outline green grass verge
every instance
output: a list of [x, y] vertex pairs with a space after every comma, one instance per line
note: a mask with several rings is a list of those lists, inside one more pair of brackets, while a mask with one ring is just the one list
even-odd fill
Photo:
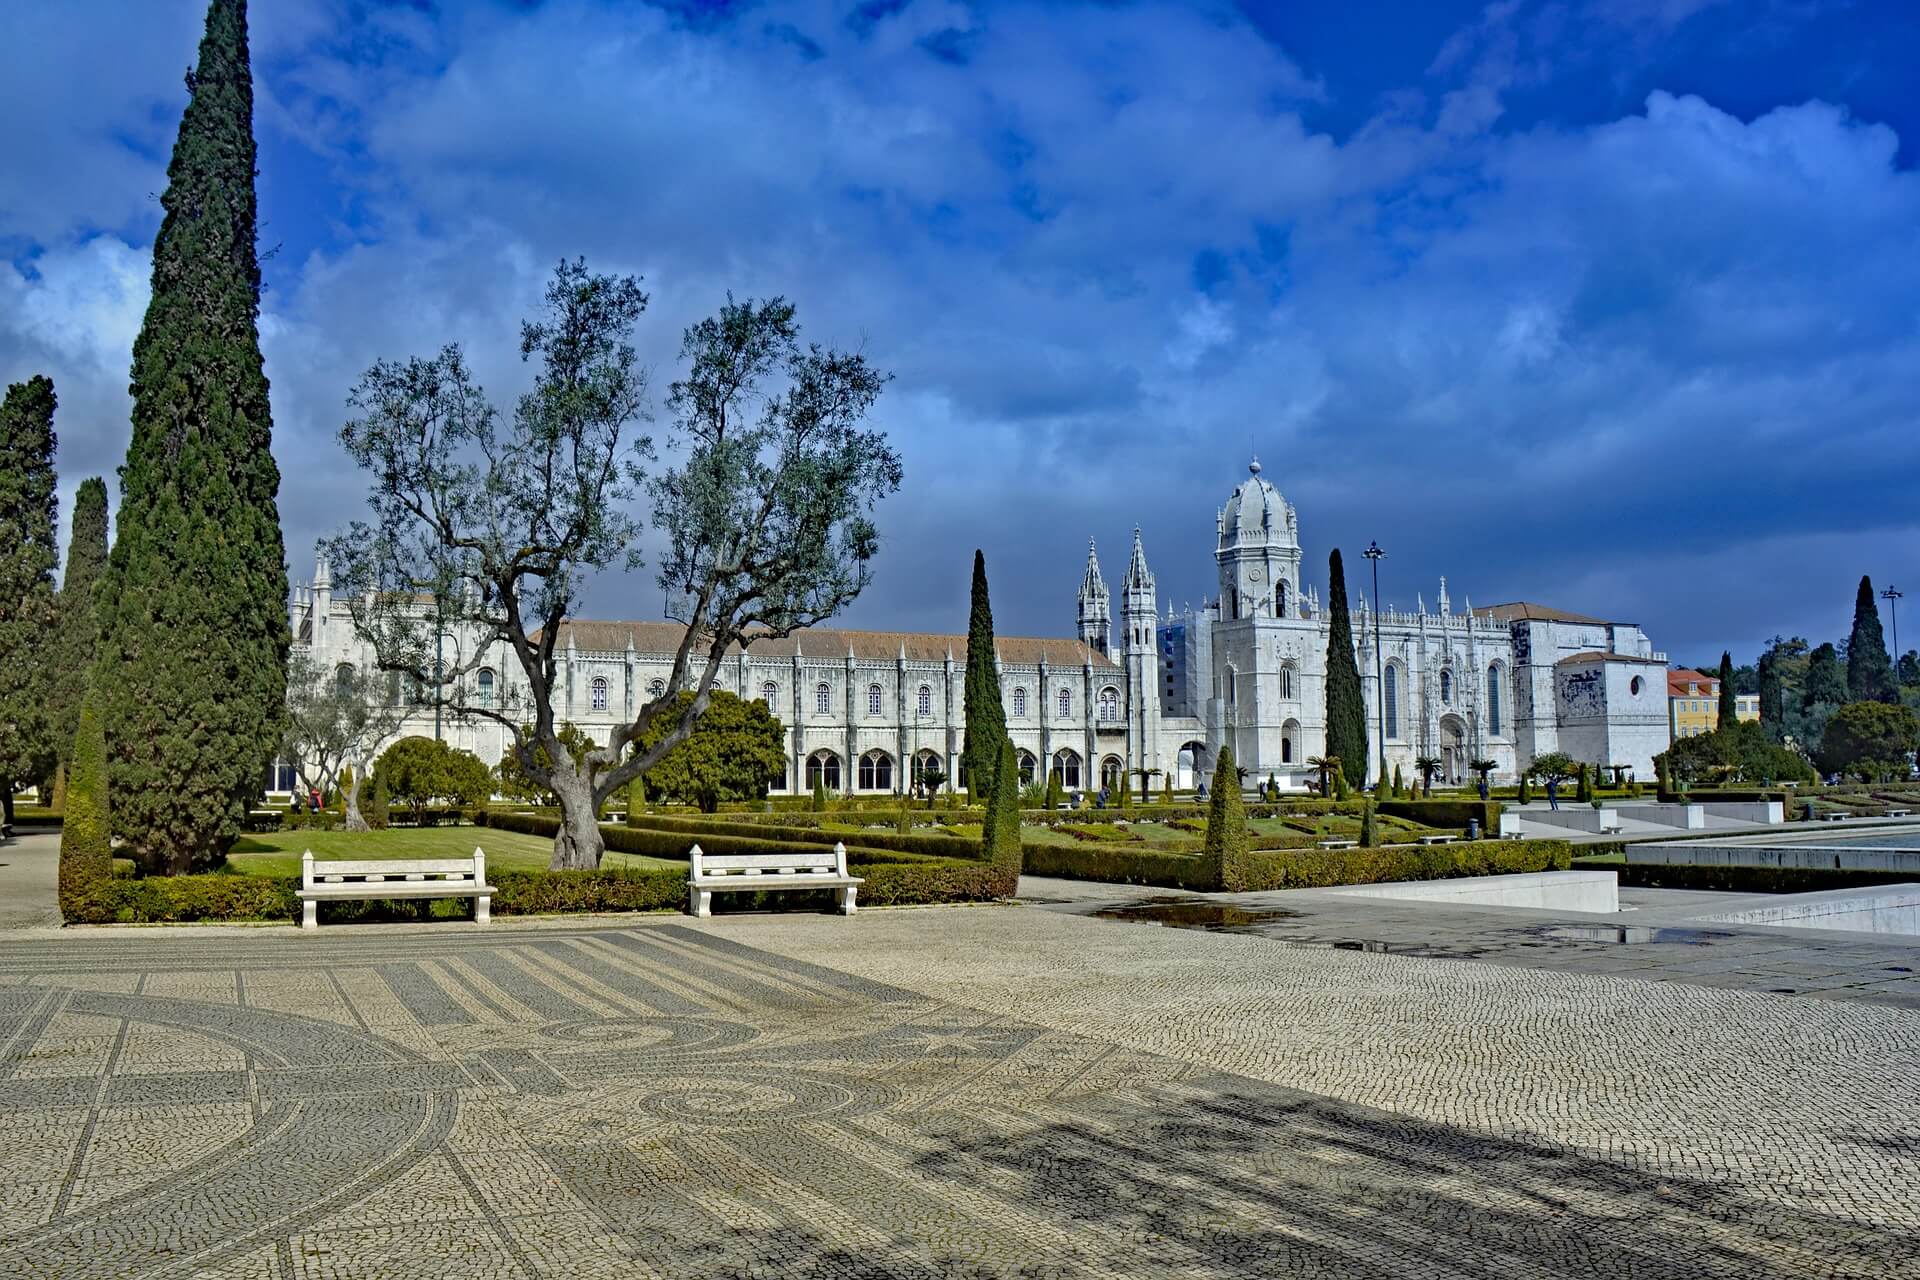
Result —
[[[289, 831], [242, 836], [229, 853], [227, 868], [230, 873], [254, 876], [299, 876], [302, 852], [310, 849], [318, 859], [352, 860], [466, 858], [478, 847], [485, 852], [489, 871], [546, 871], [552, 855], [552, 839], [498, 829], [469, 827], [431, 828], [397, 828], [361, 833], [341, 831]], [[608, 851], [602, 865], [614, 869], [654, 869], [676, 867], [684, 873], [685, 864], [647, 856]]]

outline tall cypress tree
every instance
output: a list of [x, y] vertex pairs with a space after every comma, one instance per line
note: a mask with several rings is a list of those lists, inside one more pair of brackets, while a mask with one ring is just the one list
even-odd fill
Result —
[[973, 569], [964, 689], [965, 732], [962, 756], [970, 796], [978, 798], [990, 794], [997, 775], [1001, 744], [1007, 733], [994, 646], [994, 633], [983, 553], [977, 549]]
[[15, 785], [41, 781], [51, 772], [56, 749], [50, 705], [54, 690], [50, 675], [56, 613], [53, 570], [57, 562], [54, 413], [57, 401], [51, 379], [39, 375], [8, 387], [0, 407], [0, 813], [11, 823]]
[[108, 556], [106, 491], [103, 479], [93, 476], [82, 482], [77, 493], [66, 561], [60, 587], [58, 645], [54, 655], [56, 690], [52, 702], [55, 742], [61, 760], [55, 780], [56, 804], [64, 806], [64, 792], [73, 744], [73, 731], [90, 678], [99, 634], [94, 596]]
[[1719, 689], [1717, 727], [1731, 731], [1738, 723], [1737, 709], [1738, 705], [1733, 675], [1734, 670], [1730, 652], [1723, 651], [1717, 677]]
[[1327, 754], [1337, 756], [1350, 776], [1364, 779], [1368, 766], [1366, 714], [1356, 657], [1341, 553], [1336, 547], [1330, 555], [1328, 606], [1329, 623], [1325, 689]]
[[1852, 701], [1896, 701], [1892, 669], [1870, 577], [1862, 575], [1857, 591], [1854, 620], [1848, 646], [1846, 669], [1848, 697]]
[[271, 452], [270, 406], [257, 329], [260, 275], [256, 246], [255, 149], [245, 0], [212, 0], [161, 203], [165, 213], [155, 244], [151, 300], [132, 353], [132, 440], [122, 469], [115, 541], [99, 599], [101, 631], [96, 669], [108, 735], [115, 829], [151, 869], [175, 872], [207, 865], [225, 854], [284, 732], [288, 586], [277, 507], [278, 471]]
[[1778, 742], [1784, 737], [1785, 704], [1785, 689], [1779, 665], [1779, 658], [1775, 648], [1771, 647], [1760, 656], [1758, 664], [1759, 706], [1762, 729], [1771, 741]]

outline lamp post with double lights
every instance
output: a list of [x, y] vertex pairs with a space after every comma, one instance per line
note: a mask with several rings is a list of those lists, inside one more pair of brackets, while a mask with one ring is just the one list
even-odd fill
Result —
[[1387, 744], [1384, 671], [1381, 632], [1378, 563], [1386, 554], [1373, 540], [1363, 554], [1372, 564], [1373, 605], [1372, 609], [1376, 656], [1376, 690], [1379, 714], [1379, 745], [1377, 755], [1379, 775], [1375, 780], [1376, 792], [1386, 781], [1385, 749]]
[[1890, 583], [1879, 595], [1888, 602], [1893, 646], [1893, 656], [1892, 663], [1895, 700], [1899, 701], [1901, 652], [1898, 642], [1897, 619], [1897, 602], [1904, 594]]

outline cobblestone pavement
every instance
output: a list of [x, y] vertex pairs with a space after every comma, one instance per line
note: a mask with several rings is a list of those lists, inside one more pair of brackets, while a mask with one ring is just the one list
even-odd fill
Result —
[[1142, 929], [1029, 907], [550, 925], [21, 933], [0, 941], [0, 1275], [43, 1277], [647, 1276], [847, 1278], [1041, 1276], [1795, 1277], [1920, 1275], [1918, 1015], [1901, 1008], [1289, 946], [1268, 939]]

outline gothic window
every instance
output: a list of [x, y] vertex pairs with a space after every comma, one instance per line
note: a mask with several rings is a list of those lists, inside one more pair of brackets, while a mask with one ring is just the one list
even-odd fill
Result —
[[930, 686], [923, 684], [918, 687], [916, 706], [917, 714], [924, 715], [931, 715], [931, 691]]
[[1062, 687], [1057, 694], [1057, 712], [1060, 717], [1065, 718], [1070, 717], [1072, 713], [1072, 698], [1070, 689]]
[[1105, 723], [1117, 722], [1119, 718], [1117, 689], [1111, 686], [1101, 688], [1098, 697], [1098, 719]]
[[834, 753], [824, 750], [816, 753], [808, 759], [806, 769], [806, 784], [809, 790], [819, 785], [830, 791], [837, 791], [840, 787], [840, 762]]
[[1489, 730], [1492, 735], [1502, 734], [1500, 674], [1498, 664], [1489, 665], [1487, 673], [1487, 693]]
[[477, 705], [484, 708], [490, 708], [494, 705], [495, 683], [495, 674], [490, 668], [483, 668], [478, 671], [476, 678], [476, 697]]
[[1052, 766], [1053, 775], [1059, 779], [1062, 786], [1068, 789], [1078, 789], [1081, 785], [1081, 758], [1073, 750], [1062, 750], [1055, 755]]
[[1281, 698], [1290, 699], [1294, 697], [1294, 681], [1295, 667], [1290, 661], [1281, 666], [1279, 676]]
[[592, 710], [605, 712], [608, 708], [608, 681], [603, 677], [596, 677], [591, 681], [590, 690], [590, 704]]
[[778, 687], [776, 683], [770, 681], [763, 683], [761, 692], [762, 699], [770, 709], [777, 705]]
[[1451, 705], [1453, 696], [1453, 681], [1450, 669], [1443, 669], [1440, 676], [1440, 698], [1443, 704]]
[[1016, 687], [1013, 692], [1013, 715], [1017, 718], [1024, 718], [1027, 714], [1027, 708], [1028, 704], [1027, 691], [1024, 687]]
[[1017, 765], [1022, 786], [1033, 785], [1037, 764], [1035, 757], [1029, 752], [1022, 750], [1017, 753]]
[[665, 680], [657, 678], [649, 681], [646, 687], [648, 698], [656, 699], [664, 695], [666, 687]]
[[1107, 789], [1115, 792], [1123, 787], [1123, 763], [1118, 757], [1108, 756], [1101, 761], [1101, 785]]
[[859, 787], [863, 790], [892, 790], [892, 758], [883, 751], [874, 750], [862, 757], [859, 764]]
[[816, 685], [814, 702], [817, 715], [830, 712], [831, 694], [830, 686], [825, 682], [821, 682]]
[[1282, 739], [1281, 748], [1281, 763], [1286, 764], [1293, 762], [1293, 739], [1289, 736]]
[[1276, 585], [1275, 604], [1276, 616], [1283, 618], [1289, 616], [1289, 584], [1285, 579], [1281, 579]]
[[882, 709], [882, 688], [878, 683], [869, 685], [867, 692], [867, 712], [869, 716], [880, 716]]
[[1398, 695], [1399, 677], [1398, 668], [1393, 665], [1387, 665], [1384, 675], [1384, 700], [1385, 730], [1387, 738], [1396, 738], [1400, 736], [1400, 729], [1398, 715]]
[[343, 663], [336, 667], [335, 676], [335, 691], [337, 696], [343, 699], [347, 698], [350, 692], [354, 671], [353, 665]]

